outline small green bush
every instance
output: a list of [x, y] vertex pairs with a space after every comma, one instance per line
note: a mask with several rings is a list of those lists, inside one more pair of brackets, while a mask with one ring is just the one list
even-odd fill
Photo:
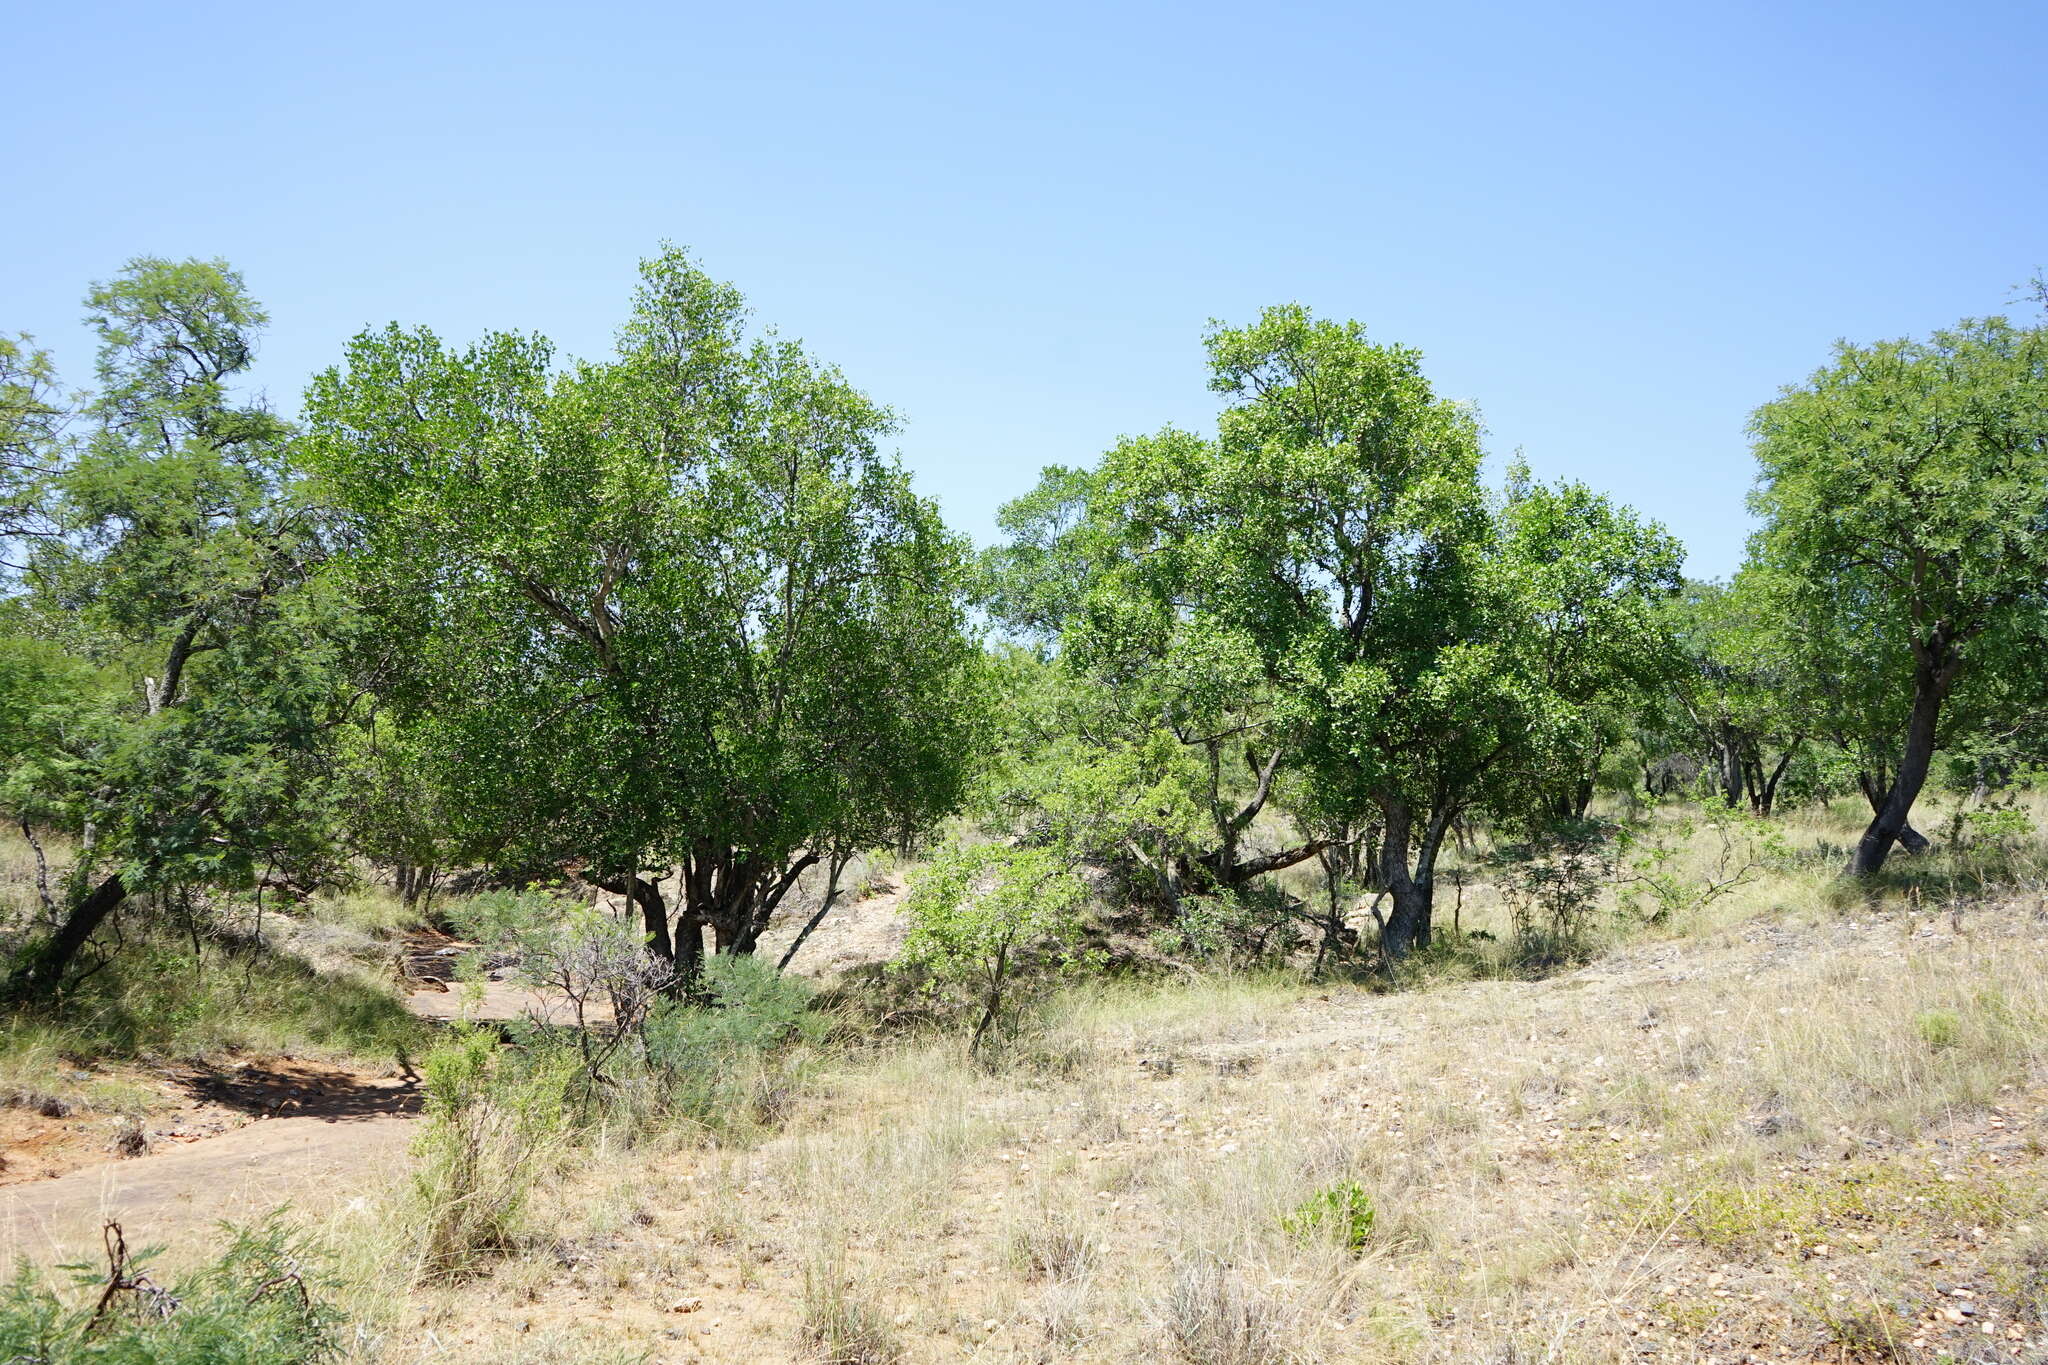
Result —
[[741, 1136], [759, 1126], [771, 1126], [783, 1107], [780, 1096], [788, 1078], [771, 1067], [771, 1054], [790, 1041], [818, 1034], [825, 1019], [810, 1010], [812, 990], [802, 979], [779, 974], [771, 964], [750, 956], [715, 955], [704, 964], [701, 984], [703, 1003], [661, 1000], [649, 1013], [643, 1031], [649, 1078], [663, 1110], [719, 1136]]
[[[0, 1360], [52, 1365], [92, 1362], [108, 1365], [299, 1365], [340, 1356], [342, 1315], [326, 1300], [332, 1286], [318, 1261], [301, 1240], [274, 1220], [249, 1230], [229, 1229], [232, 1241], [221, 1259], [165, 1289], [154, 1285], [146, 1274], [147, 1253], [131, 1258], [114, 1252], [114, 1267], [72, 1265], [76, 1289], [65, 1295], [25, 1263], [0, 1290]], [[99, 1308], [112, 1273], [120, 1284]], [[110, 1247], [120, 1247], [118, 1229], [109, 1228]]]
[[1283, 1229], [1301, 1240], [1329, 1239], [1354, 1252], [1363, 1250], [1371, 1238], [1377, 1216], [1369, 1194], [1359, 1182], [1347, 1181], [1315, 1194], [1282, 1219]]
[[1961, 1040], [1962, 1018], [1953, 1010], [1935, 1009], [1920, 1012], [1915, 1019], [1915, 1031], [1929, 1047], [1936, 1050], [1945, 1050], [1958, 1046]]

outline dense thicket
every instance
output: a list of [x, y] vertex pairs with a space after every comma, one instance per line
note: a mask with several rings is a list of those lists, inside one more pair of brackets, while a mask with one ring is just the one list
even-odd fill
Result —
[[[1990, 318], [1919, 340], [1851, 347], [1755, 413], [1758, 529], [1745, 567], [1726, 585], [1682, 581], [1680, 548], [1664, 530], [1578, 483], [1541, 484], [1518, 462], [1489, 484], [1477, 413], [1434, 392], [1416, 352], [1288, 305], [1206, 338], [1215, 427], [1121, 439], [1090, 467], [1055, 466], [1001, 514], [1005, 540], [975, 559], [885, 450], [892, 414], [793, 341], [748, 333], [742, 298], [673, 250], [650, 260], [610, 358], [564, 362], [541, 337], [502, 331], [461, 347], [399, 324], [363, 332], [308, 389], [299, 425], [236, 392], [267, 319], [225, 263], [137, 259], [86, 298], [101, 355], [91, 392], [73, 398], [28, 338], [0, 338], [0, 804], [31, 840], [68, 833], [78, 855], [41, 873], [36, 914], [9, 929], [11, 993], [57, 993], [123, 906], [151, 915], [267, 885], [288, 893], [389, 872], [405, 887], [455, 865], [518, 880], [572, 874], [623, 896], [666, 980], [687, 986], [708, 951], [748, 955], [813, 867], [832, 877], [859, 851], [952, 838], [914, 900], [920, 960], [983, 983], [991, 1016], [1016, 952], [1077, 932], [1079, 888], [1190, 943], [1258, 924], [1322, 923], [1326, 947], [1364, 911], [1388, 960], [1429, 946], [1442, 851], [1482, 825], [1509, 842], [1582, 837], [1597, 800], [1694, 796], [1765, 817], [1791, 803], [1860, 792], [1872, 818], [1848, 871], [1875, 876], [1895, 846], [1924, 847], [1910, 816], [1930, 779], [1992, 790], [2031, 779], [2048, 561], [2048, 330]], [[1312, 864], [1330, 900], [1315, 914], [1279, 874]]]
[[[542, 339], [499, 333], [457, 352], [423, 330], [366, 332], [308, 392], [305, 457], [335, 515], [339, 573], [357, 585], [375, 637], [406, 642], [381, 692], [424, 752], [451, 819], [470, 848], [527, 865], [570, 865], [638, 902], [652, 950], [694, 974], [708, 925], [720, 951], [748, 953], [802, 872], [819, 861], [910, 837], [953, 808], [973, 745], [975, 653], [963, 630], [963, 547], [879, 447], [891, 416], [791, 341], [743, 338], [741, 298], [673, 252], [649, 263], [614, 361], [559, 367]], [[673, 920], [657, 882], [678, 867], [682, 902]]]

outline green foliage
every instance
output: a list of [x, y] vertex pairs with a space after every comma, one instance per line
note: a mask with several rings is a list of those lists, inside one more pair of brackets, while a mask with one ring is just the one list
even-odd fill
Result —
[[546, 888], [498, 888], [447, 902], [441, 913], [454, 932], [500, 954], [518, 958], [545, 957], [554, 949], [554, 940], [574, 927], [564, 925], [574, 911], [588, 908], [583, 902]]
[[1951, 1049], [1961, 1043], [1962, 1019], [1954, 1010], [1937, 1009], [1919, 1012], [1914, 1022], [1916, 1032], [1929, 1047], [1937, 1051]]
[[458, 835], [458, 822], [445, 804], [446, 795], [423, 737], [391, 715], [373, 713], [335, 730], [336, 767], [343, 787], [340, 836], [353, 852], [400, 872], [400, 889], [410, 903], [428, 895], [436, 872], [458, 864], [466, 851]]
[[[274, 1220], [252, 1229], [229, 1229], [231, 1244], [217, 1261], [167, 1287], [154, 1286], [145, 1271], [150, 1255], [117, 1255], [114, 1267], [73, 1265], [78, 1290], [62, 1295], [25, 1263], [0, 1290], [0, 1350], [6, 1360], [45, 1365], [103, 1362], [107, 1365], [303, 1365], [341, 1356], [343, 1319], [327, 1298], [335, 1286], [307, 1243]], [[99, 1306], [111, 1272], [121, 1285]], [[109, 1245], [118, 1247], [118, 1229], [109, 1229]]]
[[1577, 944], [1618, 871], [1617, 829], [1611, 822], [1590, 819], [1558, 822], [1542, 829], [1527, 842], [1499, 846], [1489, 857], [1497, 891], [1510, 908], [1516, 938], [1526, 940], [1541, 937], [1559, 945]]
[[266, 869], [311, 879], [334, 868], [327, 734], [348, 704], [335, 664], [346, 604], [309, 578], [324, 549], [289, 475], [290, 429], [261, 403], [237, 403], [231, 386], [250, 363], [264, 314], [224, 263], [140, 258], [88, 295], [88, 320], [100, 338], [97, 391], [79, 417], [83, 430], [46, 454], [37, 476], [37, 514], [47, 520], [0, 626], [9, 693], [0, 706], [0, 794], [11, 808], [75, 835], [91, 829], [56, 912], [65, 925], [17, 962], [14, 991], [49, 997], [87, 935], [128, 896], [251, 886]]
[[672, 250], [649, 262], [614, 359], [559, 368], [545, 339], [500, 333], [457, 351], [423, 329], [367, 332], [308, 391], [309, 461], [342, 521], [350, 573], [385, 637], [408, 642], [378, 686], [403, 715], [457, 830], [474, 848], [543, 866], [581, 859], [605, 879], [682, 864], [690, 928], [710, 923], [723, 950], [748, 951], [795, 874], [827, 851], [906, 839], [957, 805], [974, 727], [975, 653], [963, 630], [964, 547], [879, 446], [894, 417], [789, 340], [746, 336], [742, 299]]
[[460, 1023], [420, 1064], [426, 1115], [411, 1149], [417, 1164], [412, 1179], [419, 1239], [419, 1271], [424, 1277], [446, 1279], [472, 1272], [483, 1255], [508, 1251], [517, 1246], [531, 1192], [559, 1158], [568, 1120], [566, 1094], [574, 1059], [552, 1050], [504, 1049], [494, 1031]]
[[1238, 971], [1291, 953], [1301, 942], [1300, 923], [1286, 893], [1272, 886], [1253, 886], [1240, 890], [1224, 890], [1205, 895], [1184, 896], [1177, 902], [1171, 920], [1149, 936], [1153, 947], [1168, 956], [1193, 960]]
[[1360, 325], [1325, 322], [1291, 305], [1208, 335], [1211, 386], [1227, 399], [1213, 439], [1173, 429], [1119, 443], [1094, 471], [1048, 470], [1038, 491], [1005, 512], [1012, 543], [991, 560], [993, 603], [1016, 631], [1057, 638], [1059, 667], [1074, 677], [1089, 759], [1059, 766], [1087, 776], [1084, 799], [1038, 800], [1052, 824], [1067, 810], [1128, 812], [1116, 834], [1130, 856], [1156, 873], [1166, 900], [1302, 861], [1324, 845], [1314, 837], [1265, 858], [1241, 857], [1239, 840], [1277, 792], [1300, 832], [1380, 829], [1379, 850], [1404, 943], [1425, 937], [1435, 859], [1451, 822], [1468, 809], [1518, 814], [1551, 803], [1559, 786], [1580, 782], [1615, 731], [1617, 705], [1667, 681], [1673, 661], [1654, 600], [1675, 585], [1678, 549], [1668, 535], [1577, 485], [1537, 486], [1518, 468], [1498, 501], [1481, 490], [1479, 427], [1474, 413], [1433, 393], [1414, 350], [1372, 342]]
[[777, 973], [771, 964], [749, 957], [720, 955], [706, 962], [702, 982], [704, 1003], [665, 1001], [655, 1007], [645, 1025], [645, 1057], [663, 1111], [720, 1138], [743, 1138], [760, 1128], [773, 1126], [786, 1102], [783, 1091], [793, 1078], [775, 1067], [775, 1054], [793, 1041], [818, 1038], [826, 1026], [825, 1017], [811, 1010], [812, 989], [802, 979]]
[[[1765, 577], [1747, 570], [1729, 584], [1688, 582], [1683, 593], [1666, 604], [1666, 618], [1686, 666], [1677, 676], [1670, 705], [1646, 707], [1637, 729], [1661, 755], [1686, 751], [1700, 759], [1699, 789], [1704, 800], [1709, 791], [1731, 808], [1745, 803], [1754, 814], [1769, 815], [1781, 793], [1796, 796], [1809, 771], [1793, 767], [1812, 735], [1815, 711], [1800, 690], [1806, 684], [1788, 638], [1778, 627], [1765, 596]], [[1794, 791], [1784, 791], [1789, 773]]]
[[1318, 1192], [1282, 1218], [1282, 1227], [1291, 1235], [1303, 1241], [1327, 1240], [1353, 1252], [1363, 1251], [1371, 1240], [1376, 1220], [1375, 1209], [1369, 1194], [1358, 1181], [1347, 1181]]
[[1030, 953], [1062, 966], [1084, 961], [1082, 946], [1084, 886], [1065, 860], [1052, 849], [996, 844], [948, 847], [913, 877], [905, 908], [911, 924], [899, 960], [904, 966], [926, 970], [939, 984], [966, 989], [978, 996], [983, 1012], [973, 1040], [976, 1048], [1002, 1008], [1005, 992], [1022, 954]]
[[1851, 757], [1875, 813], [1852, 870], [1874, 874], [1903, 830], [1936, 748], [2036, 710], [2041, 699], [2033, 660], [2048, 627], [2041, 587], [2048, 573], [2048, 328], [2023, 329], [1997, 318], [1962, 323], [1931, 338], [1838, 346], [1833, 362], [1755, 413], [1752, 424], [1761, 480], [1751, 502], [1764, 523], [1752, 543], [1749, 573], [1803, 677], [1798, 693], [1819, 728]]
[[65, 431], [72, 414], [58, 390], [58, 378], [51, 356], [24, 334], [0, 334], [0, 574], [20, 571], [25, 547], [56, 529], [45, 502], [48, 477], [60, 466]]

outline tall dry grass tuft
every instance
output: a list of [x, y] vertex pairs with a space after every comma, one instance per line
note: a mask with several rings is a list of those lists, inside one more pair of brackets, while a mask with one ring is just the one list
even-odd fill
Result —
[[566, 1091], [573, 1073], [565, 1055], [550, 1055], [525, 1068], [500, 1051], [496, 1035], [482, 1028], [460, 1027], [422, 1060], [425, 1125], [413, 1145], [412, 1218], [417, 1229], [416, 1276], [424, 1280], [458, 1278], [475, 1270], [483, 1256], [515, 1250], [525, 1229], [523, 1217], [536, 1187], [559, 1165], [567, 1139]]
[[848, 1272], [842, 1252], [825, 1251], [804, 1268], [799, 1343], [815, 1365], [893, 1365], [904, 1358], [904, 1351], [881, 1308], [864, 1296], [860, 1283]]
[[1291, 1334], [1287, 1314], [1278, 1303], [1246, 1283], [1238, 1271], [1216, 1259], [1197, 1255], [1187, 1258], [1177, 1268], [1158, 1309], [1164, 1336], [1188, 1365], [1284, 1365], [1295, 1358], [1289, 1343]]

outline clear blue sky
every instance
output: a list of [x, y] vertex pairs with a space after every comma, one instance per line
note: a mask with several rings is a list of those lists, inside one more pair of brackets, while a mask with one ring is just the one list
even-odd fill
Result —
[[90, 364], [77, 298], [132, 254], [225, 256], [242, 269], [275, 318], [259, 377], [283, 408], [358, 328], [396, 318], [462, 340], [499, 325], [544, 331], [572, 354], [601, 353], [623, 312], [636, 259], [675, 239], [906, 419], [902, 455], [958, 526], [987, 541], [994, 509], [1050, 462], [1089, 462], [1119, 434], [1208, 421], [1198, 344], [1202, 325], [1292, 298], [1422, 348], [1440, 391], [1479, 403], [1497, 456], [1521, 446], [1540, 475], [1580, 477], [1633, 503], [1683, 536], [1696, 574], [1727, 574], [1742, 554], [1746, 412], [1820, 363], [1831, 340], [1916, 332], [1996, 310], [2048, 254], [2048, 7], [2041, 4], [1210, 5], [386, 4], [130, 5], [80, 2], [17, 5], [0, 29], [8, 193], [0, 222], [0, 329], [35, 331], [82, 381]]

